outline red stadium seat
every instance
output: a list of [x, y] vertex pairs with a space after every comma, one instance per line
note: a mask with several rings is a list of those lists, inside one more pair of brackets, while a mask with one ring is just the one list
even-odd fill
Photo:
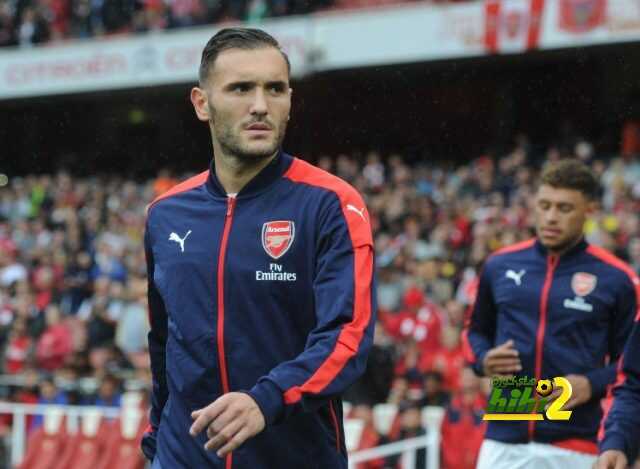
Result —
[[57, 465], [51, 467], [51, 469], [94, 469], [105, 456], [105, 451], [111, 434], [116, 433], [113, 424], [102, 420], [97, 431], [94, 435], [87, 435], [81, 432], [69, 438], [63, 454], [59, 459]]
[[27, 451], [24, 459], [19, 468], [22, 469], [50, 469], [54, 467], [64, 452], [69, 440], [66, 430], [66, 424], [65, 419], [62, 419], [57, 427], [57, 431], [53, 431], [44, 425], [31, 433], [27, 442]]
[[[140, 441], [148, 424], [148, 419], [138, 410], [138, 414], [131, 416], [124, 415], [122, 419], [117, 419], [113, 424], [113, 426], [105, 445], [103, 456], [98, 465], [91, 469], [143, 469], [145, 464], [144, 458], [140, 449]], [[123, 423], [123, 419], [130, 418], [134, 422], [132, 428], [131, 421]]]

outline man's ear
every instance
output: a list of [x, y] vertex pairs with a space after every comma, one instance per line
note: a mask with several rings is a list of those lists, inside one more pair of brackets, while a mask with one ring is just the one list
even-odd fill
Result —
[[194, 107], [195, 112], [197, 117], [200, 121], [207, 122], [210, 120], [210, 115], [208, 103], [208, 96], [206, 91], [198, 87], [194, 87], [191, 91], [190, 96], [191, 101]]

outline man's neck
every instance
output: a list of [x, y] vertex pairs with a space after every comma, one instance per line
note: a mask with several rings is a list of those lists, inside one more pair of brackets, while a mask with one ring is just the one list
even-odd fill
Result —
[[583, 237], [582, 235], [573, 240], [571, 243], [569, 243], [564, 246], [554, 249], [548, 248], [548, 253], [555, 256], [560, 257], [572, 249], [582, 241]]
[[278, 152], [267, 158], [256, 158], [254, 161], [232, 155], [227, 155], [220, 151], [216, 151], [214, 154], [216, 177], [224, 189], [227, 194], [237, 194], [259, 173], [275, 158]]

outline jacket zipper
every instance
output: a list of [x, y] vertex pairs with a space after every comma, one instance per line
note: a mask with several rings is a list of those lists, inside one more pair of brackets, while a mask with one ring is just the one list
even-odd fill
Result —
[[[548, 306], [548, 299], [553, 279], [553, 276], [559, 260], [558, 255], [549, 255], [547, 258], [547, 264], [545, 280], [543, 287], [540, 304], [540, 312], [538, 328], [536, 336], [535, 361], [535, 377], [536, 381], [541, 380], [542, 366], [543, 348]], [[529, 421], [528, 429], [529, 435], [529, 440], [533, 440], [534, 433], [535, 421]]]
[[[233, 215], [236, 201], [235, 197], [229, 197], [227, 203], [227, 208], [220, 248], [217, 270], [217, 304], [218, 308], [217, 327], [218, 358], [223, 394], [227, 394], [230, 390], [226, 364], [226, 360], [224, 346], [224, 315], [225, 311], [224, 298], [224, 272], [226, 252], [229, 235], [233, 219]], [[226, 456], [225, 469], [231, 469], [232, 465], [232, 453]]]

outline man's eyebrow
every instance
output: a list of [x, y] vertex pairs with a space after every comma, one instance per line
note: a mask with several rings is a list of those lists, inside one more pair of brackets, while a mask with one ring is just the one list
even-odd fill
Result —
[[232, 89], [239, 86], [247, 87], [251, 87], [255, 86], [255, 82], [246, 80], [244, 81], [235, 81], [228, 83], [223, 87], [226, 89]]
[[282, 80], [274, 80], [272, 81], [265, 82], [267, 87], [276, 86], [286, 88], [288, 85], [286, 81]]

